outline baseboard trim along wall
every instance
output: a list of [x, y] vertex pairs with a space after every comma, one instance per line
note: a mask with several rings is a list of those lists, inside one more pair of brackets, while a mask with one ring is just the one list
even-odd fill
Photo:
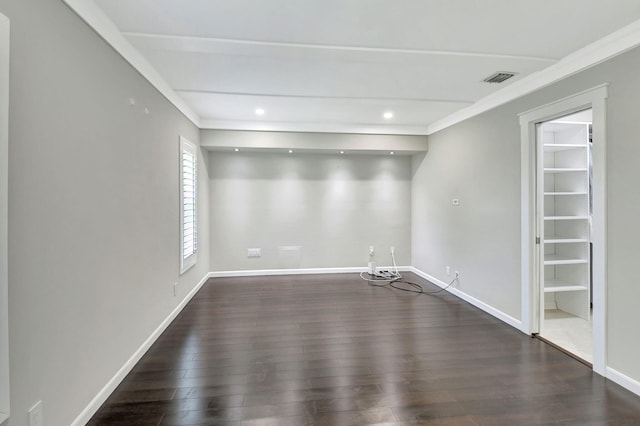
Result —
[[[355, 273], [366, 272], [367, 268], [363, 267], [346, 267], [342, 268], [275, 269], [232, 271], [217, 271], [209, 272], [185, 297], [180, 303], [152, 333], [131, 357], [98, 393], [88, 405], [71, 424], [71, 426], [82, 426], [86, 424], [147, 351], [201, 288], [209, 278], [260, 276], [347, 273]], [[522, 331], [522, 322], [509, 315], [453, 287], [449, 287], [445, 290], [452, 294], [517, 329]], [[640, 395], [640, 383], [610, 367], [606, 367], [606, 377], [635, 394]], [[399, 266], [397, 271], [406, 272], [412, 272], [444, 289], [448, 284], [412, 266]], [[389, 266], [382, 266], [381, 269], [394, 269]]]
[[606, 367], [606, 378], [611, 380], [616, 383], [628, 390], [640, 396], [640, 382], [637, 381], [614, 369], [610, 367]]
[[[475, 298], [452, 286], [445, 290], [456, 296], [482, 310], [499, 319], [517, 329], [522, 331], [522, 322], [519, 320]], [[443, 282], [428, 274], [412, 266], [409, 270], [429, 281], [443, 288], [447, 287], [448, 283]]]
[[[340, 268], [312, 268], [290, 269], [274, 269], [252, 270], [230, 271], [219, 271], [209, 272], [208, 278], [234, 277], [263, 276], [284, 275], [326, 274], [339, 273], [358, 273], [367, 271], [367, 267], [344, 267]], [[406, 266], [398, 266], [397, 269], [401, 272], [408, 272], [412, 271], [412, 267]], [[394, 270], [394, 266], [378, 266], [377, 269]]]
[[[445, 290], [456, 296], [486, 312], [519, 330], [527, 334], [529, 333], [522, 329], [522, 322], [499, 310], [453, 287], [450, 287]], [[610, 380], [630, 391], [640, 396], [640, 382], [637, 381], [610, 367], [606, 367], [606, 373], [605, 378]], [[410, 267], [408, 270], [435, 284], [442, 288], [446, 287], [448, 283], [443, 282], [428, 274], [414, 267]]]
[[98, 410], [111, 394], [148, 350], [159, 337], [195, 295], [209, 278], [207, 273], [201, 280], [185, 297], [151, 334], [120, 369], [98, 393], [88, 405], [71, 424], [71, 426], [83, 426], [87, 424], [91, 418]]

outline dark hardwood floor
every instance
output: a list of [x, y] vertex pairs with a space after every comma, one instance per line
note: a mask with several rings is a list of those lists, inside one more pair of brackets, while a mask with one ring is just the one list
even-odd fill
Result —
[[[417, 424], [440, 425], [640, 425], [640, 397], [596, 375], [586, 366], [537, 339], [533, 339], [447, 293], [416, 295], [393, 289], [371, 287], [355, 274], [210, 279], [91, 420], [90, 425], [308, 425]], [[425, 291], [438, 289], [409, 273], [406, 278], [425, 284]]]

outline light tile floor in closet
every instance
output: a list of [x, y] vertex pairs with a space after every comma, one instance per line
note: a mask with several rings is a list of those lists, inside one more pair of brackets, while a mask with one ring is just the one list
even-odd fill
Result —
[[592, 324], [591, 322], [568, 313], [561, 310], [552, 309], [550, 310], [545, 310], [545, 318], [543, 328], [542, 337], [583, 359], [591, 363], [593, 362], [592, 347]]

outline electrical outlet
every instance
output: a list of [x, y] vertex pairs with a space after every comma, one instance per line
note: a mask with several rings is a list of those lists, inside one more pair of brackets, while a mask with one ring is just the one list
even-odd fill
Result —
[[395, 248], [394, 246], [390, 246], [390, 251], [391, 255], [394, 255], [395, 253]]
[[451, 270], [450, 266], [446, 266], [446, 272], [447, 276], [450, 276], [451, 274]]
[[28, 411], [29, 415], [29, 426], [44, 426], [43, 415], [43, 406], [42, 401], [39, 401]]
[[459, 206], [460, 204], [460, 199], [456, 198], [452, 199], [452, 204], [455, 206]]
[[257, 258], [261, 257], [261, 249], [259, 248], [250, 248], [249, 247], [247, 256], [250, 258]]
[[178, 284], [177, 282], [173, 284], [173, 295], [174, 297], [177, 296]]
[[369, 246], [369, 256], [374, 256], [375, 252], [375, 247], [373, 246]]

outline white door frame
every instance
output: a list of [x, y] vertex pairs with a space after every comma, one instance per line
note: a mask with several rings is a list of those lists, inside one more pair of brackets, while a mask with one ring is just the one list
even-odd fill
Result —
[[536, 204], [536, 124], [550, 120], [589, 108], [593, 110], [593, 213], [592, 218], [593, 266], [593, 371], [605, 377], [606, 361], [606, 292], [607, 280], [606, 237], [606, 101], [608, 94], [608, 85], [604, 84], [519, 114], [521, 130], [521, 311], [522, 331], [528, 334], [539, 332], [540, 323], [539, 304], [537, 259], [536, 240], [536, 220], [535, 210]]
[[4, 422], [9, 416], [10, 412], [9, 407], [9, 351], [8, 346], [9, 342], [8, 333], [8, 128], [9, 88], [9, 50], [10, 46], [9, 39], [9, 19], [0, 12], [0, 423]]

